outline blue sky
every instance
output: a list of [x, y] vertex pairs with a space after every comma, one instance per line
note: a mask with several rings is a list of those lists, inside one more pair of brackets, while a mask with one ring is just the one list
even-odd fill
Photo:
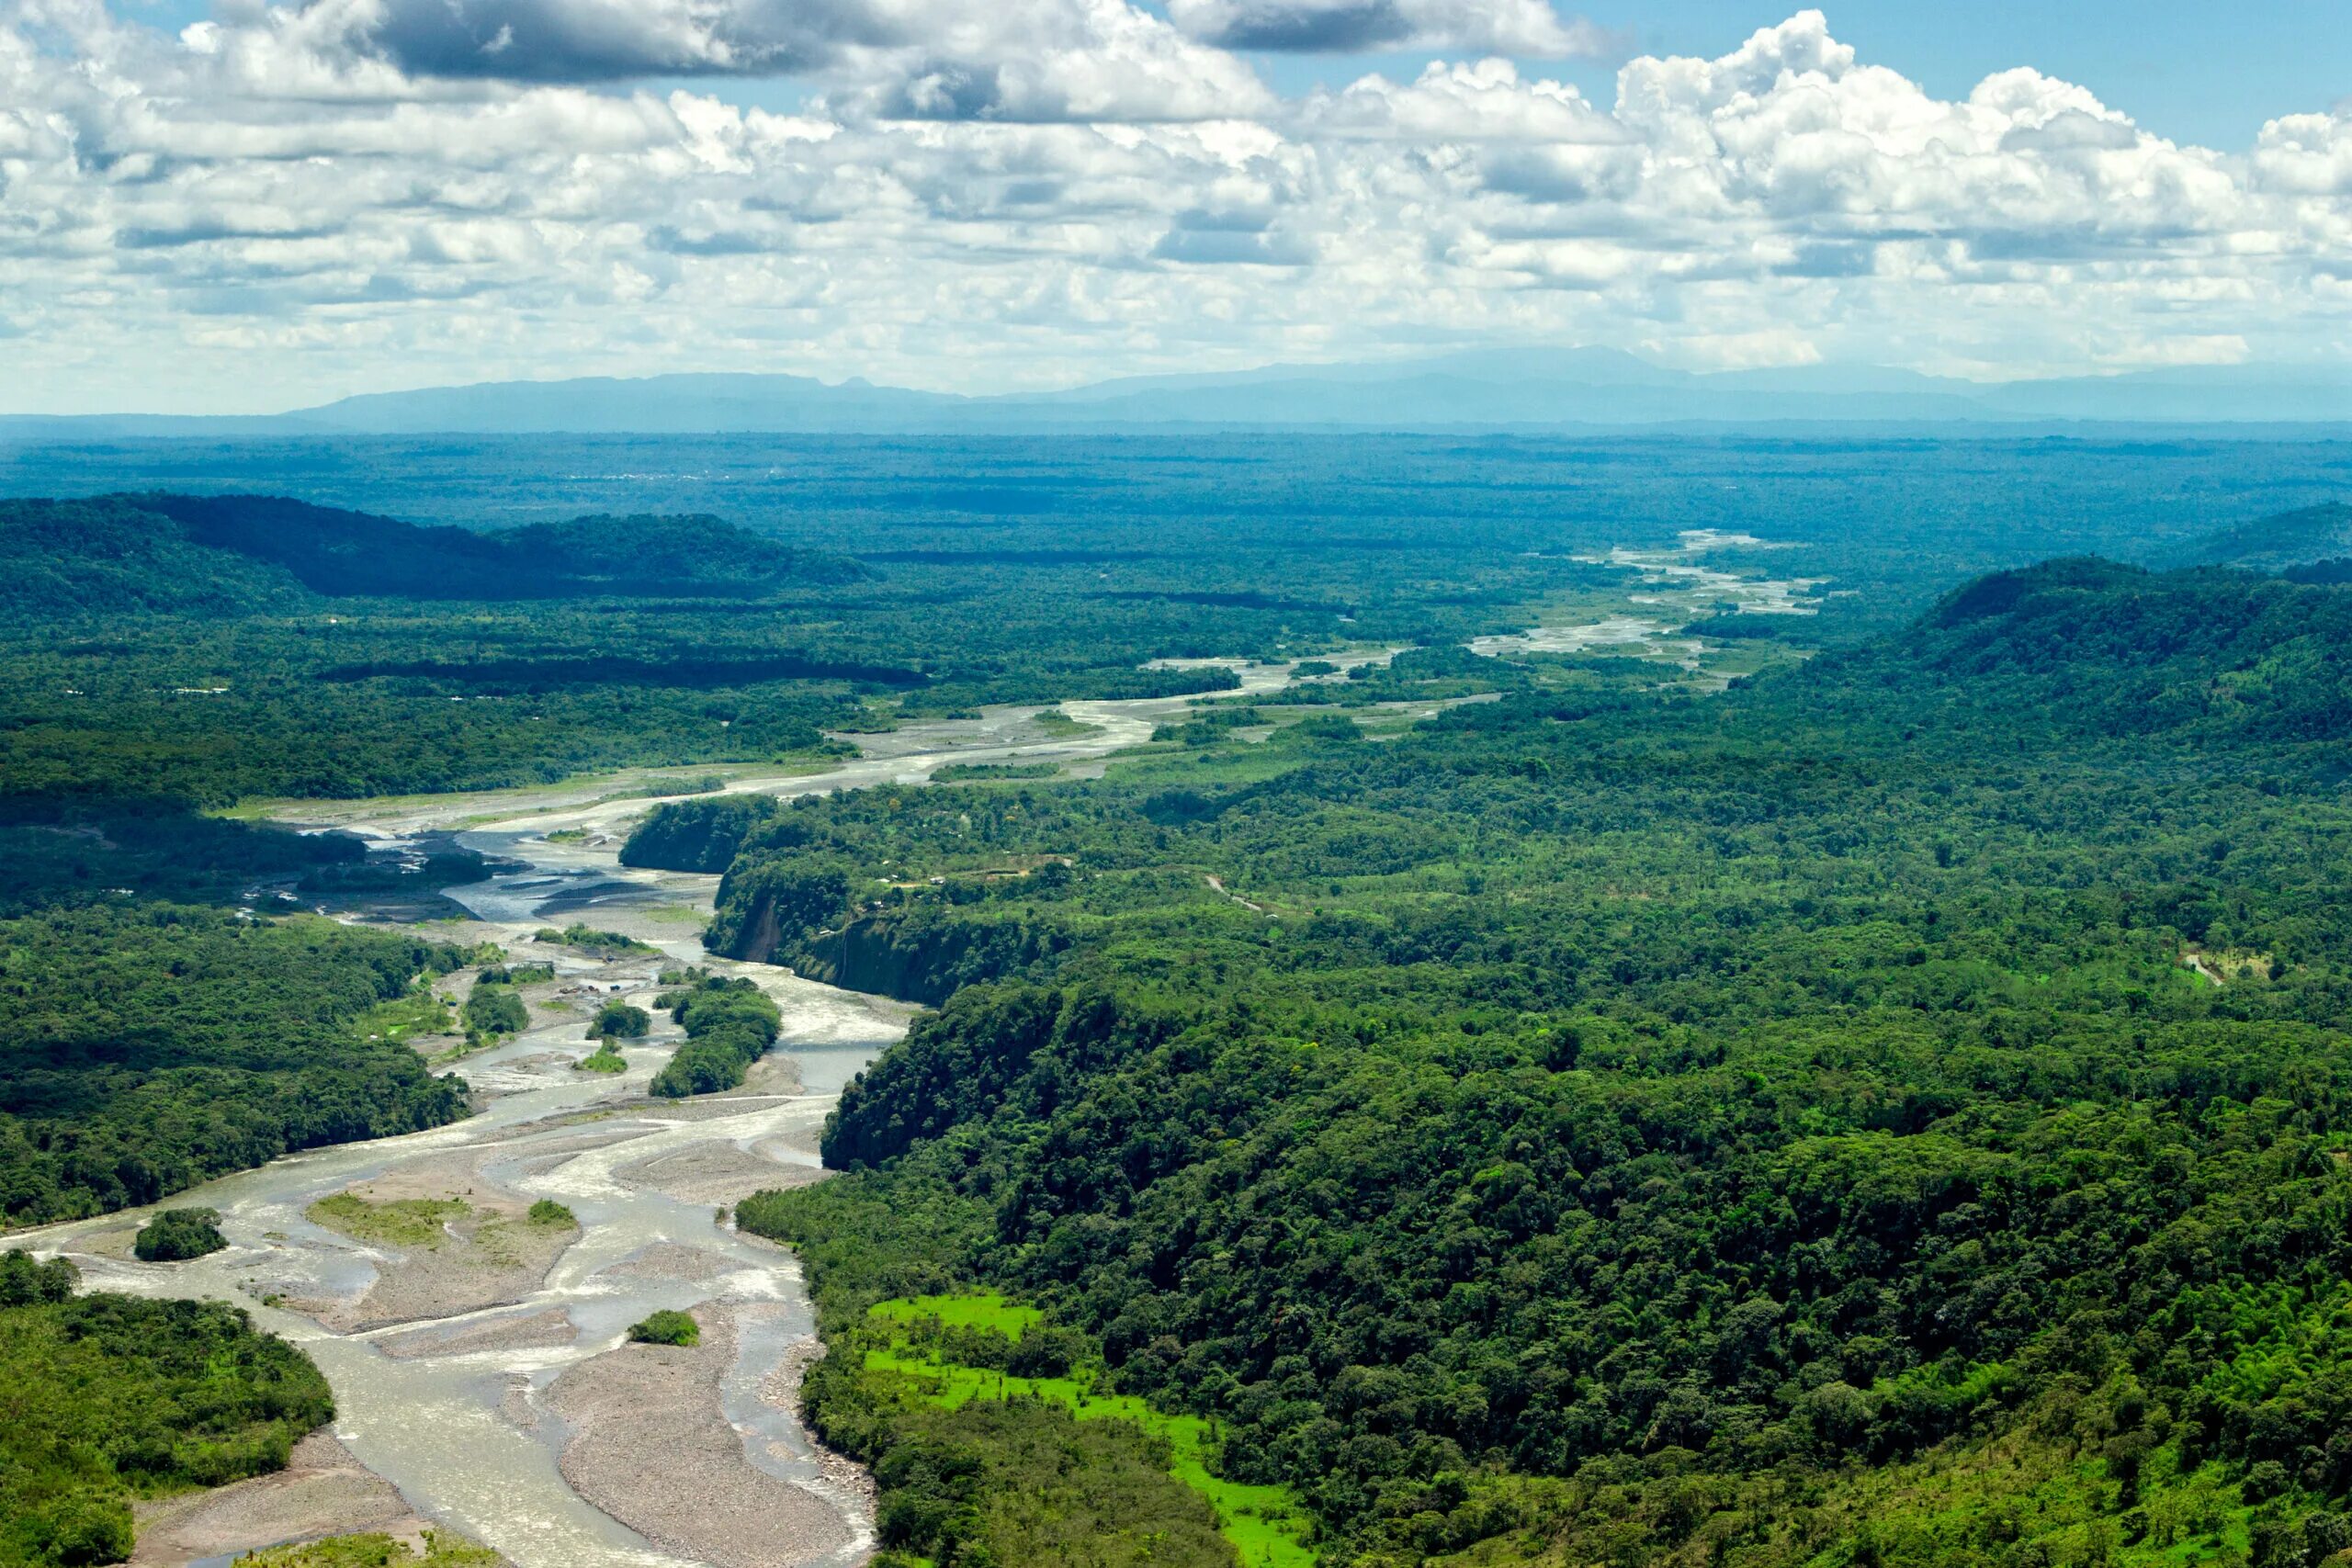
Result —
[[481, 379], [692, 369], [772, 370], [978, 392], [1063, 385], [1102, 377], [1535, 344], [1606, 344], [1691, 369], [1832, 363], [1886, 365], [1984, 379], [2271, 362], [2343, 371], [2352, 343], [2352, 30], [2339, 4], [1913, 4], [1864, 0], [1826, 7], [1546, 0], [0, 0], [0, 412], [271, 411], [359, 391]]
[[[1941, 96], [1957, 96], [1994, 72], [2025, 64], [2085, 85], [2159, 135], [2223, 148], [2246, 145], [2265, 120], [2290, 111], [2324, 109], [2352, 96], [2352, 5], [2344, 0], [2258, 0], [2233, 6], [2191, 0], [1839, 0], [1825, 6], [1834, 32], [1868, 59], [1901, 71]], [[1577, 6], [1578, 12], [1643, 52], [1713, 55], [1787, 11], [1742, 0], [1684, 0], [1664, 5], [1613, 2]], [[1269, 75], [1286, 84], [1340, 83], [1365, 70], [1419, 68], [1411, 57], [1269, 60]], [[1572, 62], [1562, 72], [1596, 97], [1609, 96], [1614, 62]]]

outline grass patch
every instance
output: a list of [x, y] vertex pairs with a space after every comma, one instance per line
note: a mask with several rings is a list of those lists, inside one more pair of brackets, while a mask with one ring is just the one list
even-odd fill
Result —
[[605, 1039], [592, 1054], [573, 1063], [574, 1070], [608, 1074], [625, 1073], [628, 1065], [612, 1039]]
[[1011, 1302], [993, 1292], [895, 1298], [877, 1302], [868, 1309], [868, 1317], [900, 1325], [933, 1320], [944, 1327], [978, 1329], [999, 1333], [1017, 1343], [1027, 1330], [1042, 1323], [1044, 1315], [1037, 1309]]
[[353, 1024], [361, 1040], [389, 1040], [406, 1043], [414, 1036], [453, 1033], [457, 1027], [455, 1015], [448, 1002], [429, 986], [420, 986], [400, 998], [379, 1003], [360, 1013]]
[[494, 1551], [447, 1530], [424, 1529], [422, 1556], [390, 1536], [375, 1532], [333, 1537], [270, 1548], [250, 1553], [237, 1560], [238, 1568], [497, 1568], [503, 1560]]
[[399, 1247], [435, 1247], [446, 1238], [445, 1224], [471, 1213], [470, 1205], [461, 1199], [411, 1199], [371, 1201], [348, 1191], [314, 1201], [304, 1213], [310, 1220], [360, 1241]]
[[1030, 722], [1046, 736], [1065, 739], [1101, 733], [1101, 727], [1072, 718], [1057, 707], [1045, 709], [1033, 716]]

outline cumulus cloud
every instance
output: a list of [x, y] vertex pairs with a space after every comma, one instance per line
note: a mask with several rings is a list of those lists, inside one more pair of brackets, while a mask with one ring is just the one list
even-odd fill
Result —
[[1179, 28], [1201, 41], [1229, 49], [1309, 52], [1362, 53], [1405, 50], [1510, 55], [1550, 59], [1601, 54], [1611, 46], [1607, 35], [1585, 19], [1563, 19], [1545, 0], [1169, 0], [1169, 16]]
[[[2352, 334], [2352, 114], [2285, 113], [2244, 149], [2187, 147], [2153, 134], [2078, 85], [2018, 69], [1949, 98], [1858, 56], [1807, 11], [1705, 58], [1636, 58], [1591, 97], [1522, 63], [1451, 60], [1283, 100], [1225, 48], [1125, 0], [642, 0], [607, 11], [541, 0], [357, 0], [242, 1], [175, 39], [89, 0], [0, 0], [0, 293], [10, 339], [0, 408], [286, 406], [378, 384], [691, 367], [783, 369], [978, 389], [1451, 343], [1583, 341], [1638, 345], [1699, 364], [1848, 358], [1983, 373], [2304, 355]], [[790, 113], [741, 103], [735, 77], [794, 62], [805, 91]]]

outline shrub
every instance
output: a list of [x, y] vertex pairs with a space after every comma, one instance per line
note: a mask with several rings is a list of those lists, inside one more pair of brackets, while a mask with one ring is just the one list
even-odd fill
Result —
[[136, 1256], [145, 1261], [179, 1261], [199, 1257], [222, 1249], [229, 1244], [218, 1227], [219, 1212], [209, 1208], [185, 1208], [161, 1211], [140, 1230], [133, 1244]]
[[642, 1039], [650, 1032], [650, 1018], [645, 1010], [615, 998], [606, 1001], [601, 1006], [589, 1029], [589, 1037]]
[[634, 1342], [687, 1347], [696, 1346], [699, 1341], [699, 1325], [688, 1313], [662, 1308], [630, 1327], [628, 1337]]

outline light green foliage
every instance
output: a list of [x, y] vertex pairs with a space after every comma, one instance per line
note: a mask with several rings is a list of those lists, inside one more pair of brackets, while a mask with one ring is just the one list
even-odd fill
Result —
[[[1316, 1559], [1305, 1543], [1306, 1521], [1288, 1488], [1238, 1483], [1214, 1472], [1216, 1436], [1208, 1420], [1154, 1409], [1139, 1397], [1100, 1392], [1101, 1365], [1085, 1352], [1066, 1376], [1023, 1375], [1014, 1369], [1022, 1342], [1043, 1324], [1042, 1314], [990, 1292], [886, 1300], [868, 1309], [869, 1319], [892, 1327], [884, 1343], [864, 1348], [865, 1370], [909, 1380], [925, 1401], [951, 1411], [974, 1401], [1005, 1403], [1037, 1402], [1063, 1408], [1078, 1420], [1126, 1422], [1167, 1444], [1169, 1472], [1210, 1502], [1221, 1531], [1245, 1564], [1268, 1564], [1274, 1568], [1309, 1568]], [[1007, 1365], [976, 1367], [955, 1359], [958, 1349], [974, 1344], [967, 1335], [998, 1337], [1014, 1348], [999, 1358]]]
[[456, 1014], [429, 981], [421, 982], [404, 994], [377, 1004], [357, 1016], [353, 1025], [363, 1040], [404, 1043], [418, 1035], [447, 1034], [456, 1032]]
[[605, 1038], [594, 1051], [573, 1063], [574, 1069], [603, 1074], [618, 1074], [627, 1072], [628, 1064], [616, 1043], [609, 1038]]
[[602, 957], [617, 957], [653, 953], [659, 950], [621, 933], [593, 929], [579, 921], [561, 929], [543, 928], [534, 932], [534, 941], [565, 946]]
[[406, 1247], [435, 1247], [447, 1238], [446, 1225], [471, 1214], [471, 1206], [461, 1199], [407, 1199], [371, 1201], [347, 1190], [315, 1201], [304, 1211], [309, 1219], [361, 1241]]
[[392, 1537], [379, 1533], [336, 1536], [270, 1548], [237, 1558], [238, 1568], [497, 1568], [504, 1561], [495, 1552], [447, 1530], [427, 1529], [424, 1533], [424, 1550], [420, 1554]]
[[1071, 738], [1098, 732], [1099, 727], [1073, 718], [1057, 707], [1043, 709], [1032, 716], [1028, 722], [1050, 737]]

